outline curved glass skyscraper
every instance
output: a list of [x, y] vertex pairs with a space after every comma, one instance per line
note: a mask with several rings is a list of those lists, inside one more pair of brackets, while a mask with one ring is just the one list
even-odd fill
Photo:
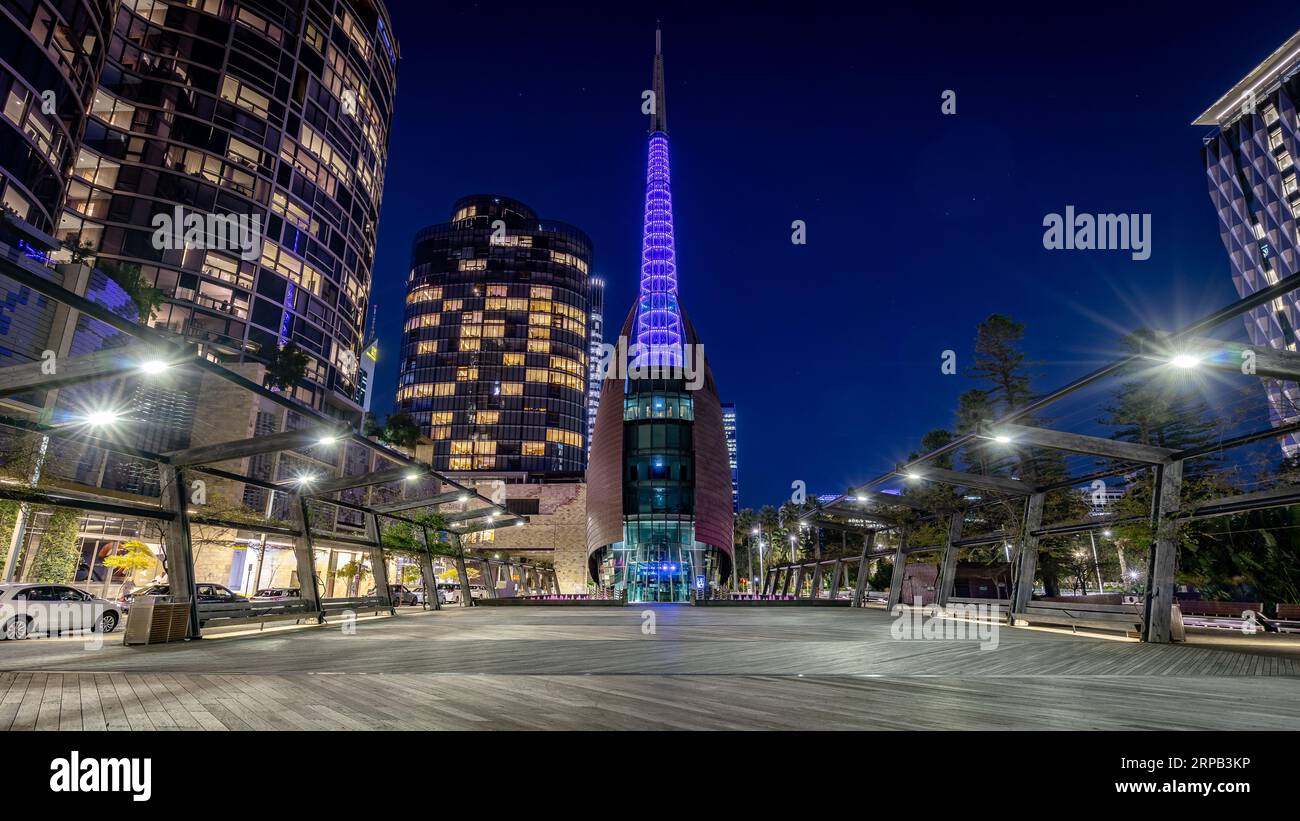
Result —
[[629, 601], [687, 601], [694, 592], [725, 582], [732, 572], [732, 508], [730, 474], [720, 401], [697, 334], [679, 304], [673, 225], [669, 142], [666, 123], [663, 56], [657, 31], [639, 295], [621, 330], [616, 360], [627, 357], [605, 381], [598, 410], [588, 471], [588, 535], [589, 571], [598, 585], [625, 592]]
[[[228, 363], [269, 362], [290, 342], [308, 355], [306, 375], [292, 392], [296, 400], [337, 416], [359, 420], [361, 359], [399, 54], [388, 14], [380, 0], [124, 0], [117, 8], [81, 142], [76, 149], [56, 237], [93, 246], [100, 265], [139, 266], [141, 284], [161, 289], [164, 300], [147, 323], [201, 346], [205, 356]], [[212, 226], [216, 217], [256, 226], [260, 241], [245, 250], [212, 240], [212, 229], [199, 242], [173, 241], [158, 226], [196, 220]]]
[[422, 228], [413, 243], [397, 399], [398, 408], [411, 414], [434, 444], [432, 465], [439, 471], [579, 472], [586, 468], [588, 299], [592, 244], [585, 233], [566, 223], [540, 219], [525, 203], [499, 195], [474, 195], [461, 198], [453, 205], [451, 222]]
[[113, 0], [71, 0], [63, 2], [9, 2], [0, 4], [0, 176], [0, 205], [42, 232], [54, 233], [77, 148], [82, 138], [96, 83], [103, 65], [117, 3]]

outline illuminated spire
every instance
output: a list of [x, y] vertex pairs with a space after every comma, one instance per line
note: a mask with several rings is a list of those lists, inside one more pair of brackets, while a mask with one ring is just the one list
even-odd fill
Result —
[[678, 300], [670, 184], [669, 145], [666, 129], [663, 58], [661, 48], [661, 33], [657, 27], [654, 72], [655, 109], [651, 116], [651, 131], [649, 139], [640, 289], [637, 309], [636, 340], [641, 346], [639, 361], [665, 365], [680, 365], [682, 361], [682, 323]]
[[652, 89], [654, 93], [655, 106], [651, 114], [650, 133], [656, 132], [667, 133], [666, 122], [666, 103], [664, 73], [664, 66], [661, 43], [661, 31], [657, 24], [655, 36], [656, 40], [656, 50], [654, 64]]

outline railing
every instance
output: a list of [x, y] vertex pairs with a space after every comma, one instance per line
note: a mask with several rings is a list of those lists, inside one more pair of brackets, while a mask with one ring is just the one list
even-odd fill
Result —
[[298, 601], [260, 602], [228, 602], [206, 603], [200, 602], [197, 609], [201, 626], [220, 626], [232, 624], [259, 623], [263, 626], [266, 621], [292, 618], [297, 621], [320, 617], [322, 612], [312, 609], [306, 601]]
[[376, 613], [385, 612], [394, 613], [394, 608], [383, 603], [379, 596], [365, 596], [363, 597], [331, 598], [322, 600], [321, 608], [325, 615], [332, 615], [349, 611], [368, 612], [372, 611]]

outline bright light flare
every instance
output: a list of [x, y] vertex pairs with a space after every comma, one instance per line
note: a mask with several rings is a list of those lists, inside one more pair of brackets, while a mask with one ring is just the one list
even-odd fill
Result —
[[104, 427], [116, 423], [121, 417], [121, 413], [113, 410], [99, 410], [88, 413], [83, 417], [82, 421], [86, 424], [93, 427]]

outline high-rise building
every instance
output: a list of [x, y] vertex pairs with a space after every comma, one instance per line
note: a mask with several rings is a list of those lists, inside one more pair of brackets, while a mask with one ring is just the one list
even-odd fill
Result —
[[[1300, 222], [1300, 183], [1295, 159], [1300, 155], [1300, 121], [1296, 118], [1300, 97], [1300, 32], [1296, 33], [1193, 122], [1214, 128], [1205, 138], [1203, 150], [1210, 197], [1219, 216], [1221, 237], [1229, 256], [1234, 284], [1241, 297], [1246, 297], [1300, 271]], [[1296, 352], [1300, 325], [1300, 292], [1290, 292], [1256, 308], [1244, 315], [1251, 344]], [[1274, 425], [1300, 418], [1300, 385], [1294, 382], [1264, 379]], [[1287, 455], [1300, 454], [1300, 440], [1294, 432], [1282, 436], [1282, 448]]]
[[32, 0], [0, 4], [0, 125], [0, 205], [36, 229], [50, 235], [57, 226], [77, 148], [82, 139], [92, 101], [107, 51], [118, 0], [65, 0], [61, 2]]
[[726, 582], [732, 572], [733, 510], [722, 412], [716, 387], [696, 331], [678, 302], [662, 48], [657, 30], [639, 297], [621, 327], [619, 349], [629, 351], [629, 367], [603, 381], [588, 473], [588, 566], [593, 580], [605, 587], [626, 592], [629, 601], [685, 601], [695, 592]]
[[424, 228], [415, 236], [406, 302], [397, 405], [416, 419], [423, 433], [433, 440], [432, 465], [438, 471], [522, 471], [532, 473], [581, 472], [586, 466], [589, 288], [592, 245], [586, 234], [571, 225], [539, 218], [527, 205], [501, 195], [471, 195], [455, 202], [450, 222]]
[[[142, 284], [160, 289], [165, 300], [148, 322], [200, 345], [205, 355], [227, 363], [270, 362], [291, 342], [308, 355], [307, 375], [293, 394], [299, 401], [345, 418], [360, 419], [357, 386], [399, 54], [386, 9], [377, 0], [125, 0], [120, 5], [80, 146], [76, 149], [65, 204], [55, 235], [94, 247], [106, 271], [139, 266]], [[222, 225], [241, 225], [247, 244], [234, 243]]]
[[590, 305], [588, 362], [587, 431], [587, 448], [589, 453], [591, 440], [594, 429], [601, 388], [600, 356], [603, 336], [604, 280], [598, 277], [592, 277], [589, 281], [588, 296]]
[[739, 512], [740, 508], [738, 484], [738, 464], [736, 430], [736, 409], [733, 403], [725, 403], [721, 405], [722, 411], [724, 431], [728, 455], [731, 477], [733, 512]]

